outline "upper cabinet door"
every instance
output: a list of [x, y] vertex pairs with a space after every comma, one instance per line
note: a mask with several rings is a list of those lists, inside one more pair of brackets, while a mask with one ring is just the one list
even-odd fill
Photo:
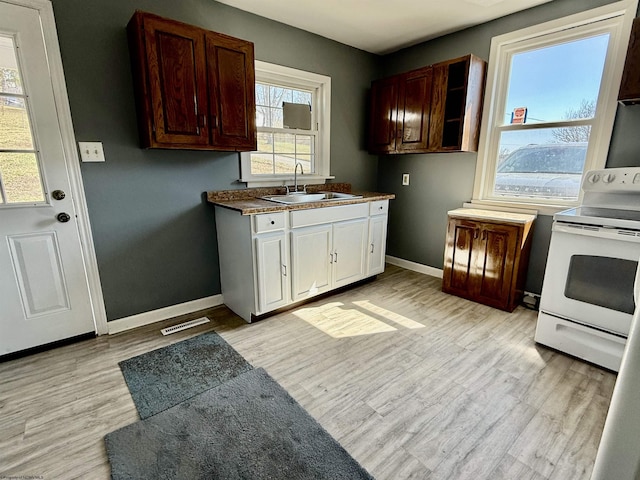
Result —
[[210, 89], [209, 96], [212, 143], [218, 147], [233, 150], [257, 150], [254, 58], [254, 49], [252, 43], [230, 37], [220, 34], [208, 33], [206, 37], [208, 79]]
[[188, 149], [234, 151], [256, 151], [256, 125], [254, 52], [252, 43], [137, 10], [128, 25], [128, 29], [141, 143], [144, 148]]
[[483, 97], [486, 67], [487, 63], [471, 54], [463, 57], [436, 64], [433, 68], [433, 91], [431, 107], [431, 122], [429, 134], [429, 150], [434, 152], [457, 151], [477, 151], [483, 102]]
[[628, 105], [640, 103], [640, 17], [634, 19], [621, 83], [618, 99], [621, 103]]
[[430, 66], [422, 69], [412, 71], [401, 77], [399, 85], [397, 124], [397, 132], [396, 149], [400, 152], [423, 151], [427, 149], [428, 145], [429, 117], [430, 119], [433, 70]]
[[202, 60], [205, 54], [203, 33], [200, 29], [169, 20], [149, 16], [144, 19], [144, 32], [147, 57], [148, 84], [151, 103], [151, 115], [153, 116], [154, 142], [158, 147], [170, 144], [205, 145], [209, 144], [209, 133], [206, 125], [207, 101], [206, 73]]
[[371, 153], [377, 153], [382, 154], [395, 152], [396, 148], [396, 126], [398, 102], [398, 76], [372, 82], [370, 97], [370, 102], [371, 108], [369, 122], [369, 143], [368, 148]]

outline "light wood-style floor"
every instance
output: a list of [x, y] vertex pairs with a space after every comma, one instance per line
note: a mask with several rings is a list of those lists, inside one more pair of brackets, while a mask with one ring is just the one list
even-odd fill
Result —
[[536, 313], [519, 307], [512, 315], [440, 292], [441, 280], [388, 265], [387, 271], [373, 282], [248, 326], [223, 306], [204, 312], [213, 322], [163, 338], [158, 329], [202, 314], [196, 314], [112, 336], [101, 337], [10, 362], [0, 363], [0, 477], [31, 476], [47, 479], [108, 479], [110, 473], [103, 442], [104, 434], [139, 420], [117, 363], [124, 359], [214, 329], [256, 367], [263, 367], [377, 479], [523, 479], [589, 479], [616, 375], [533, 343]]

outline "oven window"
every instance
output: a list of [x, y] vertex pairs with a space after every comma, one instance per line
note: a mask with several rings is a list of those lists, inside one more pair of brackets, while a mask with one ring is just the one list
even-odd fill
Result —
[[575, 255], [571, 257], [565, 292], [566, 297], [625, 313], [634, 314], [633, 288], [638, 262], [629, 260], [606, 257], [583, 255]]

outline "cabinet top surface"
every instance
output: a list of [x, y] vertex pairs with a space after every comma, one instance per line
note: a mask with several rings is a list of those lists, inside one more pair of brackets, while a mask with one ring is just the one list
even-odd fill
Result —
[[[256, 192], [256, 196], [252, 197], [247, 195], [239, 195], [240, 198], [223, 198], [227, 195], [219, 195], [223, 192], [212, 191], [207, 193], [208, 201], [215, 205], [238, 211], [243, 215], [249, 215], [273, 212], [309, 209], [350, 204], [365, 203], [380, 200], [386, 200], [396, 198], [394, 194], [372, 192], [353, 192], [363, 197], [340, 200], [328, 200], [296, 204], [282, 204], [259, 198], [258, 197], [264, 195], [264, 192]], [[328, 191], [327, 185], [323, 185], [324, 191]], [[248, 193], [251, 188], [243, 191]]]
[[536, 215], [507, 212], [469, 208], [459, 208], [454, 210], [449, 211], [448, 215], [452, 217], [482, 220], [498, 221], [523, 224], [529, 223], [535, 221]]

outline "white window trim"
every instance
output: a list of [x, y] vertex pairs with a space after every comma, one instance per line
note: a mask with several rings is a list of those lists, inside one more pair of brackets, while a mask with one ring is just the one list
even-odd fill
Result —
[[[283, 66], [255, 60], [256, 81], [271, 82], [295, 88], [301, 88], [315, 90], [313, 110], [315, 114], [314, 120], [317, 124], [317, 129], [320, 133], [315, 159], [316, 175], [306, 174], [298, 177], [298, 184], [323, 184], [328, 179], [334, 178], [330, 173], [330, 133], [331, 111], [331, 78], [327, 76]], [[286, 175], [251, 175], [250, 152], [244, 152], [240, 154], [241, 166], [241, 175], [240, 182], [246, 182], [248, 187], [279, 186], [293, 182], [294, 172]]]
[[[491, 44], [485, 99], [472, 202], [481, 205], [536, 209], [540, 214], [551, 214], [580, 204], [582, 200], [582, 192], [577, 200], [572, 202], [560, 202], [556, 200], [522, 201], [510, 199], [502, 200], [490, 197], [493, 183], [492, 173], [495, 169], [498, 130], [496, 126], [502, 124], [502, 118], [497, 118], [503, 112], [509, 73], [507, 66], [511, 55], [521, 47], [521, 42], [527, 41], [524, 49], [529, 50], [536, 42], [536, 38], [540, 37], [540, 44], [548, 43], [551, 39], [566, 35], [567, 30], [577, 27], [582, 27], [597, 22], [608, 20], [607, 24], [618, 24], [617, 28], [612, 29], [597, 107], [597, 114], [592, 127], [592, 136], [587, 154], [585, 170], [601, 168], [605, 167], [611, 139], [617, 107], [617, 97], [623, 70], [632, 23], [637, 10], [638, 0], [625, 0], [502, 35], [493, 38]], [[602, 28], [602, 24], [593, 26], [593, 30], [597, 31]]]

